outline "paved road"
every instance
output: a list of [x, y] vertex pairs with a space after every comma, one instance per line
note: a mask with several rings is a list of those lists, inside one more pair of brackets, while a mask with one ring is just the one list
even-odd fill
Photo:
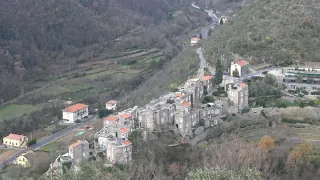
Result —
[[241, 81], [245, 80], [250, 79], [255, 76], [262, 75], [263, 73], [263, 72], [275, 70], [279, 70], [283, 68], [280, 67], [273, 67], [271, 68], [265, 69], [253, 72], [254, 73], [247, 74], [241, 77], [240, 78]]
[[215, 75], [215, 69], [211, 67], [210, 67], [208, 63], [204, 57], [202, 48], [201, 47], [196, 50], [196, 51], [199, 56], [200, 62], [199, 76], [204, 75], [204, 68], [208, 68], [208, 69], [212, 75]]
[[[213, 10], [204, 9], [204, 11], [208, 13], [208, 16], [212, 18], [212, 22], [208, 24], [208, 25], [201, 29], [201, 31], [200, 31], [202, 39], [207, 39], [208, 35], [210, 29], [214, 29], [219, 23], [219, 19], [218, 18], [214, 12]], [[192, 2], [192, 7], [197, 8], [195, 9], [201, 10], [201, 8], [193, 3]]]
[[69, 127], [47, 137], [43, 139], [39, 142], [29, 147], [29, 149], [24, 149], [17, 152], [13, 155], [1, 163], [0, 164], [0, 169], [1, 169], [6, 165], [11, 164], [17, 157], [26, 152], [30, 149], [35, 150], [37, 150], [44, 146], [53, 142], [59, 138], [64, 136], [68, 134], [79, 127], [93, 119], [97, 118], [97, 115], [93, 116], [92, 116], [83, 120], [82, 123], [77, 123]]

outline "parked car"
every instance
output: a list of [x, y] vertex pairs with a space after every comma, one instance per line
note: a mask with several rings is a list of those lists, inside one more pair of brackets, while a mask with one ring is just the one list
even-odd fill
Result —
[[80, 121], [79, 119], [74, 122], [76, 123], [81, 123], [81, 119]]

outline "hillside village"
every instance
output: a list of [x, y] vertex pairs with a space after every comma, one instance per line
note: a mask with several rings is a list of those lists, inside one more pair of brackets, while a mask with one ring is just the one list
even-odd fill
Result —
[[[245, 60], [241, 60], [232, 62], [226, 74], [222, 75], [222, 82], [215, 83], [216, 76], [220, 76], [210, 67], [206, 61], [203, 64], [200, 57], [200, 67], [196, 75], [180, 85], [171, 89], [167, 93], [162, 95], [158, 98], [152, 100], [147, 104], [141, 107], [135, 106], [128, 109], [120, 109], [118, 100], [110, 100], [104, 104], [108, 114], [100, 120], [103, 125], [100, 130], [94, 132], [94, 137], [92, 142], [85, 140], [78, 140], [69, 145], [67, 153], [60, 155], [52, 162], [49, 161], [48, 155], [41, 151], [37, 151], [43, 144], [38, 147], [37, 144], [29, 144], [30, 141], [27, 136], [12, 133], [3, 138], [3, 145], [7, 148], [13, 148], [20, 149], [24, 152], [13, 158], [13, 164], [26, 168], [34, 168], [34, 166], [39, 166], [39, 163], [49, 167], [45, 174], [51, 178], [64, 174], [69, 170], [77, 172], [81, 162], [86, 161], [102, 160], [106, 166], [112, 166], [116, 164], [129, 164], [133, 159], [133, 144], [129, 139], [131, 134], [138, 131], [142, 133], [144, 141], [149, 141], [151, 133], [167, 130], [173, 131], [176, 136], [176, 142], [167, 146], [171, 147], [186, 144], [191, 144], [203, 140], [198, 136], [203, 136], [206, 130], [213, 128], [226, 123], [226, 118], [237, 114], [239, 115], [245, 109], [249, 107], [249, 86], [247, 81], [255, 77], [270, 77], [276, 82], [275, 86], [284, 86], [283, 91], [293, 96], [302, 93], [306, 95], [320, 95], [320, 91], [319, 76], [320, 68], [313, 64], [308, 64], [304, 66], [286, 67], [272, 67], [261, 69], [256, 71], [251, 68], [249, 62]], [[89, 114], [89, 110], [90, 104], [77, 103], [61, 110], [62, 121], [59, 123], [70, 125], [85, 123], [97, 117]], [[199, 46], [200, 37], [191, 37], [190, 46], [196, 47]], [[227, 24], [227, 18], [223, 17], [220, 21]], [[221, 94], [218, 96], [212, 96], [217, 93]], [[263, 111], [258, 108], [259, 113]], [[59, 134], [56, 138], [63, 136]], [[202, 48], [197, 49], [202, 52]]]

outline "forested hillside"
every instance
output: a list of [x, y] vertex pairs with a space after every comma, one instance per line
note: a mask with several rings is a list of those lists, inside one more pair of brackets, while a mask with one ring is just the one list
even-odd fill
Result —
[[173, 18], [175, 12], [184, 6], [190, 4], [190, 0], [170, 0], [170, 2], [163, 0], [138, 0], [134, 1], [120, 0], [46, 0], [42, 1], [32, 0], [25, 0], [23, 1], [1, 1], [0, 7], [0, 100], [7, 101], [29, 90], [33, 89], [32, 83], [34, 82], [51, 80], [62, 75], [66, 72], [76, 68], [76, 63], [91, 61], [107, 51], [123, 51], [127, 49], [153, 47], [164, 49], [168, 56], [173, 55], [176, 48], [175, 38], [183, 33], [187, 30], [194, 28], [191, 22], [195, 22], [195, 19], [183, 17]]
[[214, 32], [214, 36], [205, 46], [207, 55], [212, 62], [220, 57], [222, 52], [229, 63], [234, 57], [234, 55], [238, 55], [249, 60], [252, 64], [267, 63], [277, 65], [287, 65], [293, 63], [299, 63], [307, 61], [319, 61], [320, 57], [320, 5], [318, 0], [311, 0], [307, 1], [301, 0], [279, 0], [275, 1], [269, 0], [256, 0], [248, 1], [248, 5], [243, 7], [229, 22]]

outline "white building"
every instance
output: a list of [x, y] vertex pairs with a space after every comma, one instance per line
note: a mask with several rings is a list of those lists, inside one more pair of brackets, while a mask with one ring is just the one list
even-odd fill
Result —
[[236, 74], [240, 77], [248, 73], [249, 71], [249, 62], [245, 61], [246, 60], [242, 60], [235, 63], [233, 61], [231, 64], [230, 75], [233, 76], [234, 76], [234, 74], [237, 70], [238, 72], [238, 74]]
[[109, 100], [111, 101], [106, 102], [106, 109], [116, 111], [117, 107], [117, 104], [118, 102], [114, 100]]
[[197, 37], [193, 37], [192, 39], [191, 37], [191, 43], [190, 41], [191, 46], [198, 44], [200, 40], [201, 39]]
[[77, 120], [80, 120], [85, 117], [88, 116], [88, 108], [89, 106], [85, 104], [75, 104], [63, 110], [62, 111], [64, 123], [73, 123]]

